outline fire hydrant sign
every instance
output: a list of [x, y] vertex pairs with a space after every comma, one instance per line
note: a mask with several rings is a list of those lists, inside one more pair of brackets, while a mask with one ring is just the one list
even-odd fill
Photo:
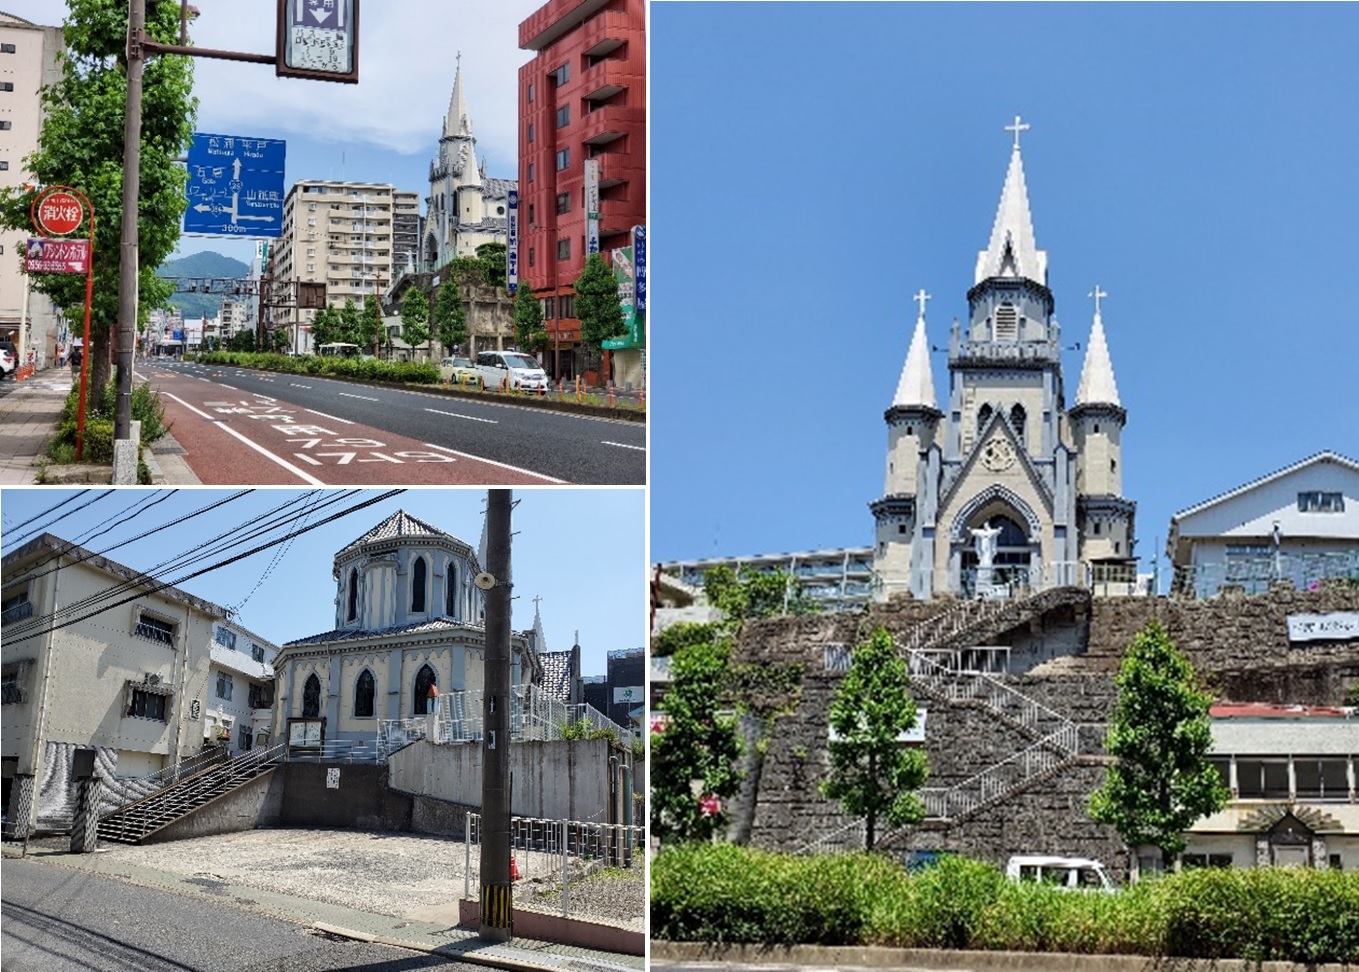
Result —
[[64, 236], [76, 230], [84, 219], [83, 206], [72, 194], [65, 192], [53, 192], [42, 199], [37, 208], [36, 216], [40, 229], [57, 236]]
[[46, 238], [29, 238], [26, 247], [26, 272], [31, 273], [70, 273], [87, 274], [90, 268], [90, 240], [62, 240]]

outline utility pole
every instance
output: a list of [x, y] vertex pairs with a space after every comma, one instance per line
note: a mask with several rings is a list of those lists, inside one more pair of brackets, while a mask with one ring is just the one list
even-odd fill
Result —
[[494, 585], [486, 590], [486, 652], [483, 703], [481, 888], [479, 936], [486, 941], [505, 942], [512, 937], [512, 886], [510, 878], [510, 825], [509, 756], [511, 588], [511, 524], [512, 490], [506, 489], [487, 490], [487, 571], [494, 577]]

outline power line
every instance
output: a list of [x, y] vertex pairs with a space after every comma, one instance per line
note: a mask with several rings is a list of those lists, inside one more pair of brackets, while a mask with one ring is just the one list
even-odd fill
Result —
[[71, 502], [90, 491], [87, 489], [73, 494], [42, 513], [38, 514], [11, 528], [11, 532], [21, 531], [31, 523], [55, 512], [63, 506]]
[[[112, 495], [113, 490], [106, 490], [83, 504], [73, 512], [78, 512], [88, 508]], [[15, 542], [20, 545], [28, 542], [39, 534], [40, 529], [45, 530], [48, 524], [44, 524], [31, 530]], [[90, 490], [85, 490], [76, 496], [82, 495]]]

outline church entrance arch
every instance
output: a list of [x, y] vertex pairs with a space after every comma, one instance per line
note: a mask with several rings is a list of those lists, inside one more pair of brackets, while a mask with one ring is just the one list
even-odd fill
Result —
[[[1035, 549], [1024, 529], [1010, 515], [998, 514], [984, 519], [969, 528], [968, 536], [972, 539], [974, 529], [980, 539], [962, 550], [960, 567], [963, 592], [967, 597], [982, 596], [995, 591], [982, 591], [982, 587], [993, 588], [1004, 587], [1006, 594], [1036, 586], [1030, 577], [1030, 569]], [[989, 565], [983, 563], [983, 552], [978, 550], [978, 545], [993, 544]], [[987, 536], [994, 531], [994, 537]]]

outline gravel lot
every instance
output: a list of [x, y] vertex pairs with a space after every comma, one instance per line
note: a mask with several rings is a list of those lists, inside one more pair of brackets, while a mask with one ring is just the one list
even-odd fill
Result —
[[[418, 834], [308, 829], [267, 829], [144, 846], [101, 843], [113, 858], [156, 869], [211, 880], [225, 881], [399, 918], [417, 918], [434, 904], [447, 904], [463, 897], [466, 854], [462, 841]], [[570, 871], [569, 902], [571, 916], [643, 932], [647, 903], [644, 872], [640, 865], [626, 870], [581, 867], [574, 861]], [[515, 861], [524, 879], [515, 884], [515, 908], [560, 914], [561, 857], [518, 851]], [[471, 894], [478, 896], [477, 849], [472, 848]]]

